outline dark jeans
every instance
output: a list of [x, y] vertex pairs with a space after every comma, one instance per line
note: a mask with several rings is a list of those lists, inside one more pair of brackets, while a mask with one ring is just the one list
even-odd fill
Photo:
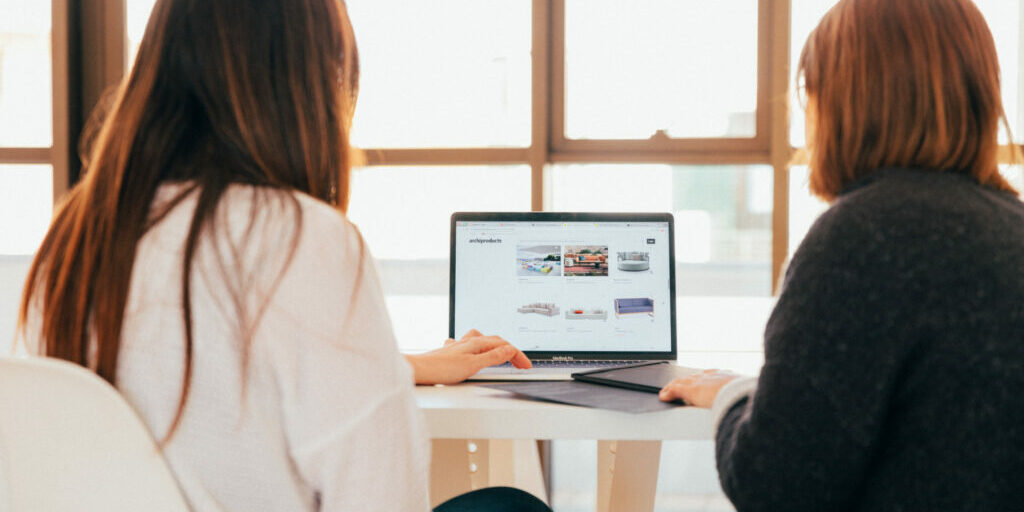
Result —
[[455, 497], [435, 508], [433, 512], [552, 512], [550, 508], [540, 500], [529, 493], [511, 487], [493, 487], [474, 491]]

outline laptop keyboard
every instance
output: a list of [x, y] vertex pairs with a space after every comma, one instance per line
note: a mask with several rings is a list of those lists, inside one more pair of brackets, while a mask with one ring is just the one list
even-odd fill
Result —
[[[564, 368], [573, 369], [606, 367], [619, 366], [638, 363], [640, 361], [630, 360], [585, 360], [563, 361], [548, 361], [542, 360], [540, 361], [532, 361], [533, 368], [538, 369], [547, 369]], [[504, 363], [504, 364], [494, 366], [491, 368], [514, 368], [511, 363]]]

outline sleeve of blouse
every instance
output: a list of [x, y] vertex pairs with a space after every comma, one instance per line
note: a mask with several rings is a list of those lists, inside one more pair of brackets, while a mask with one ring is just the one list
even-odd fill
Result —
[[803, 511], [840, 510], [854, 498], [876, 449], [901, 362], [915, 334], [904, 315], [904, 302], [915, 294], [900, 259], [914, 257], [892, 253], [892, 237], [868, 215], [833, 209], [822, 216], [812, 229], [790, 264], [784, 288], [765, 330], [765, 364], [748, 400], [740, 393], [722, 407], [716, 438], [717, 461], [722, 488], [740, 511]]
[[334, 211], [311, 209], [304, 207], [300, 243], [259, 325], [259, 336], [274, 369], [290, 454], [300, 478], [319, 495], [321, 510], [408, 511], [428, 510], [429, 445], [414, 398], [412, 371], [398, 351], [372, 260], [355, 228]]

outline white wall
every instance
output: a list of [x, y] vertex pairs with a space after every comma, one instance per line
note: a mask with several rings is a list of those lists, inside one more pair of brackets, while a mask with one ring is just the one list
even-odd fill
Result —
[[22, 288], [33, 256], [10, 256], [0, 255], [0, 356], [10, 354], [16, 323]]

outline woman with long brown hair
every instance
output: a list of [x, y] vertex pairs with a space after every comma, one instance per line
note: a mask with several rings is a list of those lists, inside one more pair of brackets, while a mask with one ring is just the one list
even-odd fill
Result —
[[[357, 230], [343, 216], [349, 197], [349, 128], [357, 95], [358, 55], [344, 4], [339, 0], [157, 0], [133, 69], [115, 95], [97, 132], [91, 132], [84, 176], [60, 208], [29, 272], [20, 315], [23, 336], [31, 351], [88, 366], [117, 387], [153, 432], [191, 506], [197, 510], [426, 510], [429, 450], [412, 395], [412, 384], [458, 382], [483, 367], [508, 361], [526, 367], [530, 361], [505, 341], [473, 331], [437, 351], [403, 360], [397, 350], [371, 259]], [[496, 495], [514, 506], [537, 500], [501, 490]]]
[[997, 167], [998, 131], [1006, 123], [1000, 96], [999, 68], [993, 38], [978, 8], [969, 0], [840, 0], [823, 18], [804, 46], [798, 72], [805, 88], [812, 191], [832, 204], [815, 223], [790, 261], [779, 299], [765, 330], [765, 364], [757, 380], [715, 370], [673, 382], [662, 391], [662, 398], [712, 408], [716, 429], [718, 470], [723, 488], [739, 511], [975, 511], [1020, 510], [1024, 503], [1024, 263], [1024, 206]]

